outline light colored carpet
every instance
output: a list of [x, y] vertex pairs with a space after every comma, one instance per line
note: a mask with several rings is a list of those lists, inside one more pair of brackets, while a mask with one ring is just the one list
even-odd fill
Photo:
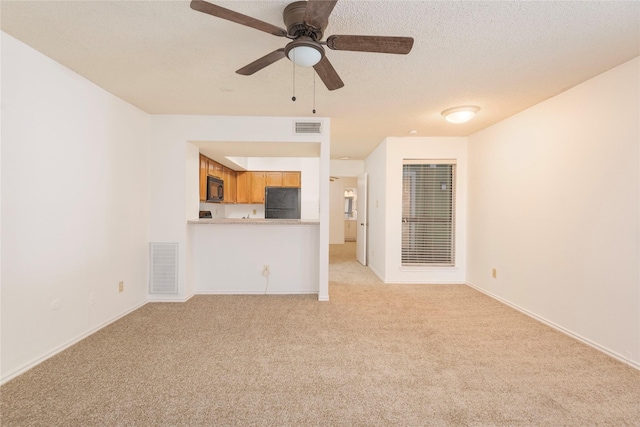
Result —
[[167, 425], [184, 426], [334, 426], [589, 426], [593, 425], [640, 426], [640, 372], [543, 325], [463, 285], [382, 285], [369, 270], [352, 261], [353, 244], [331, 248], [330, 302], [317, 302], [315, 296], [196, 296], [185, 304], [157, 303], [147, 305], [38, 366], [0, 388], [2, 426], [162, 426]]

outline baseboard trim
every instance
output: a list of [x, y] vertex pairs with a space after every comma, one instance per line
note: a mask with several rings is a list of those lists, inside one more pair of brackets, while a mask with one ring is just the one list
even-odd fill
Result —
[[460, 280], [454, 281], [444, 281], [440, 280], [436, 281], [426, 281], [422, 280], [418, 281], [386, 281], [384, 277], [374, 268], [370, 265], [367, 265], [370, 271], [377, 277], [381, 280], [383, 284], [404, 284], [427, 285], [434, 285], [438, 284], [455, 285], [465, 285], [465, 282]]
[[383, 276], [373, 267], [369, 264], [367, 264], [367, 268], [368, 267], [370, 271], [372, 271], [374, 275], [380, 279], [382, 283], [386, 283]]
[[148, 302], [153, 303], [163, 302], [174, 303], [183, 303], [189, 301], [195, 294], [196, 293], [192, 293], [188, 295], [188, 296], [180, 298], [181, 297], [170, 297], [166, 298], [154, 297], [150, 296], [148, 300]]
[[433, 281], [426, 281], [395, 281], [385, 282], [385, 284], [397, 284], [420, 285], [466, 285], [464, 281], [456, 280], [458, 281], [445, 281], [441, 280]]
[[586, 338], [542, 317], [533, 313], [494, 294], [485, 290], [478, 286], [470, 282], [466, 282], [466, 285], [512, 308], [548, 326], [587, 345], [609, 356], [634, 368], [640, 371], [640, 363], [630, 360], [623, 356]]
[[10, 373], [5, 377], [0, 380], [0, 385], [3, 385], [13, 379], [33, 368], [48, 359], [63, 351], [112, 323], [146, 305], [148, 301], [141, 302], [122, 313], [107, 320], [97, 326], [59, 346], [39, 357], [31, 361]]
[[309, 295], [318, 294], [318, 291], [298, 291], [294, 292], [290, 291], [267, 291], [266, 293], [263, 291], [244, 291], [230, 290], [226, 291], [222, 290], [212, 290], [210, 291], [198, 291], [194, 294], [199, 295]]

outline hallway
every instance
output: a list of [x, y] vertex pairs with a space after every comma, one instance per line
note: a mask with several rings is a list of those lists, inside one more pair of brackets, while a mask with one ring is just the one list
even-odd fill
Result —
[[360, 264], [356, 259], [356, 242], [346, 242], [343, 244], [338, 244], [330, 245], [329, 254], [329, 283], [330, 287], [336, 285], [382, 285], [383, 283], [369, 268]]

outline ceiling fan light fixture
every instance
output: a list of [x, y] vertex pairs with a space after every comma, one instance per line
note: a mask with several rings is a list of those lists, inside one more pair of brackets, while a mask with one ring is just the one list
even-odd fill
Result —
[[311, 67], [317, 64], [324, 57], [324, 50], [320, 44], [307, 37], [301, 37], [296, 40], [288, 44], [285, 48], [285, 55], [295, 64], [302, 67]]
[[314, 48], [307, 46], [300, 46], [292, 48], [288, 55], [289, 59], [297, 65], [303, 67], [311, 67], [317, 64], [321, 60], [322, 56], [320, 52]]
[[450, 108], [445, 110], [441, 113], [444, 118], [448, 121], [452, 123], [458, 124], [465, 123], [472, 119], [475, 115], [480, 109], [480, 107], [472, 105], [466, 105]]

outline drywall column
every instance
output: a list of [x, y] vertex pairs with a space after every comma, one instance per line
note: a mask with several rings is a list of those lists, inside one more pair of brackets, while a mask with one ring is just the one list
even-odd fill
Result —
[[[326, 142], [321, 144], [320, 157], [320, 225], [319, 244], [320, 248], [319, 261], [319, 290], [318, 297], [320, 301], [328, 301], [329, 297], [328, 281], [329, 255], [329, 196], [330, 192], [329, 188], [330, 154], [330, 144], [327, 138]], [[330, 120], [326, 120], [324, 124], [323, 135], [330, 135]]]

